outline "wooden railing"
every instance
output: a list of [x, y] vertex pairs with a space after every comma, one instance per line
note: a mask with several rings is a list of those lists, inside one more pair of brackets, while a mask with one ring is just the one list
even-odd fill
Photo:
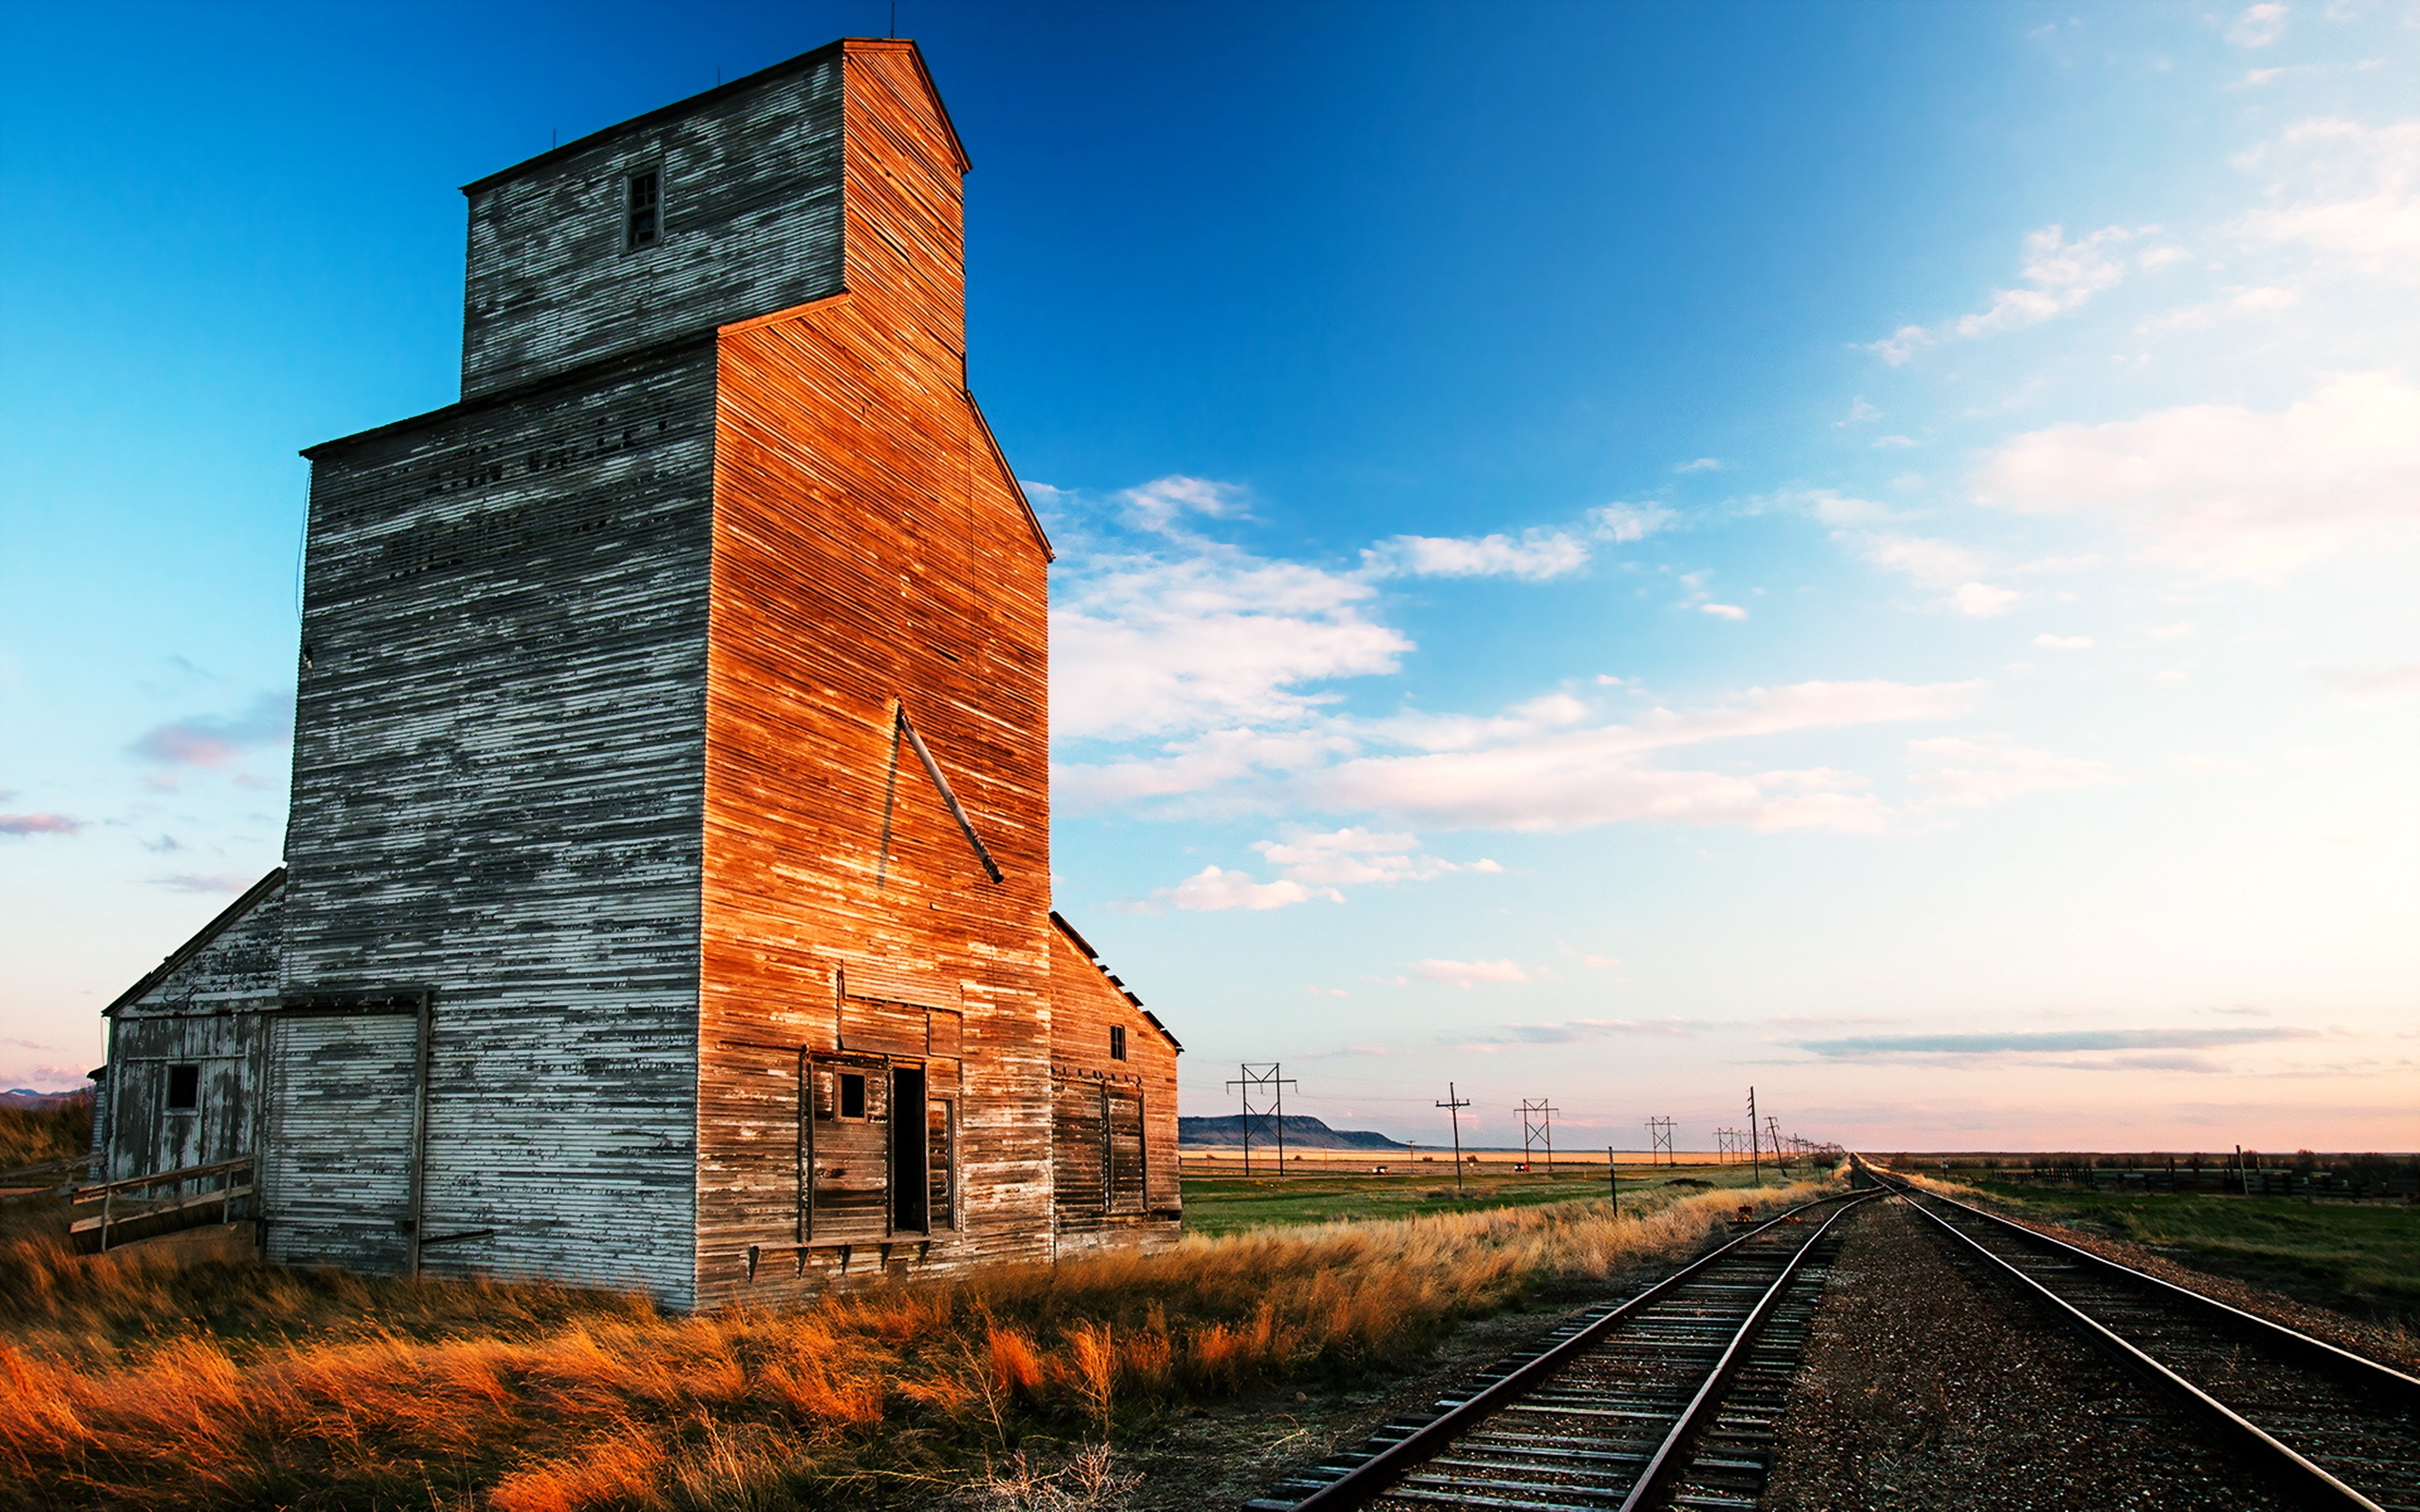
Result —
[[[212, 1221], [207, 1214], [215, 1207], [219, 1222], [233, 1221], [237, 1204], [254, 1196], [254, 1160], [245, 1158], [147, 1175], [78, 1188], [71, 1196], [71, 1211], [99, 1203], [99, 1212], [70, 1219], [70, 1242], [98, 1252], [111, 1248], [114, 1228], [137, 1222], [165, 1233]], [[223, 1183], [215, 1188], [155, 1198], [138, 1195], [163, 1187], [177, 1187], [213, 1180]], [[155, 1227], [153, 1220], [169, 1220]]]

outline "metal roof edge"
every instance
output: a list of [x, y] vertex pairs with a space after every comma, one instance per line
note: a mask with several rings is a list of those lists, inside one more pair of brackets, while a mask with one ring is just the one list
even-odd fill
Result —
[[1144, 1006], [1140, 999], [1107, 968], [1093, 947], [1057, 909], [1051, 908], [1048, 918], [1084, 955], [1112, 988], [1117, 992], [1181, 1054], [1184, 1046], [1156, 1015]]

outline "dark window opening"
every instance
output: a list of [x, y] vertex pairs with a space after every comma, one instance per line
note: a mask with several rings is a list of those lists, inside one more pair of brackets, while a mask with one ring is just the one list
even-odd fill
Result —
[[185, 1064], [169, 1066], [166, 1107], [171, 1110], [195, 1110], [198, 1106], [200, 1068], [196, 1065]]
[[867, 1117], [866, 1078], [863, 1073], [843, 1072], [838, 1075], [838, 1118], [861, 1120]]
[[1125, 1061], [1127, 1057], [1127, 1045], [1126, 1029], [1123, 1026], [1112, 1026], [1109, 1030], [1109, 1056], [1114, 1060]]
[[929, 1120], [913, 1116], [913, 1110], [926, 1105], [926, 1081], [923, 1069], [892, 1068], [890, 1089], [893, 1117], [890, 1119], [892, 1225], [893, 1231], [924, 1232], [929, 1228]]
[[629, 175], [627, 181], [626, 246], [633, 250], [659, 241], [660, 226], [660, 188], [659, 173], [653, 169]]

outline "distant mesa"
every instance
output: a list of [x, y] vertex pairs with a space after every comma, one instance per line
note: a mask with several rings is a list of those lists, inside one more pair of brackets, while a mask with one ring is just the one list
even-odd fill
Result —
[[[1290, 1148], [1403, 1151], [1410, 1147], [1375, 1132], [1332, 1130], [1318, 1117], [1288, 1116], [1282, 1119], [1284, 1143]], [[1228, 1149], [1240, 1147], [1244, 1143], [1246, 1119], [1239, 1114], [1215, 1117], [1179, 1117], [1179, 1146]], [[1265, 1142], [1273, 1144], [1270, 1128], [1279, 1120], [1254, 1119], [1253, 1140], [1256, 1148]]]

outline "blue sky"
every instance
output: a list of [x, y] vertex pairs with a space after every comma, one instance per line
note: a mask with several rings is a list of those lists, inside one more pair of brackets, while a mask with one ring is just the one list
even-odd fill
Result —
[[[1283, 1059], [1306, 1112], [1431, 1138], [1448, 1079], [1476, 1099], [1480, 1140], [1518, 1140], [1517, 1102], [1551, 1096], [1572, 1143], [1639, 1145], [1654, 1114], [1703, 1147], [1753, 1085], [1786, 1129], [1870, 1147], [2418, 1146], [2420, 760], [2420, 10], [2362, 0], [2240, 6], [902, 5], [969, 144], [970, 361], [976, 392], [1054, 532], [1059, 899], [1185, 1041], [1187, 1109], [1229, 1112], [1234, 1062]], [[458, 366], [462, 181], [831, 38], [887, 29], [882, 2], [773, 6], [57, 8], [19, 12], [0, 81], [7, 363], [0, 363], [0, 1085], [65, 1085], [99, 1057], [96, 1010], [279, 856], [306, 444], [449, 403]]]

